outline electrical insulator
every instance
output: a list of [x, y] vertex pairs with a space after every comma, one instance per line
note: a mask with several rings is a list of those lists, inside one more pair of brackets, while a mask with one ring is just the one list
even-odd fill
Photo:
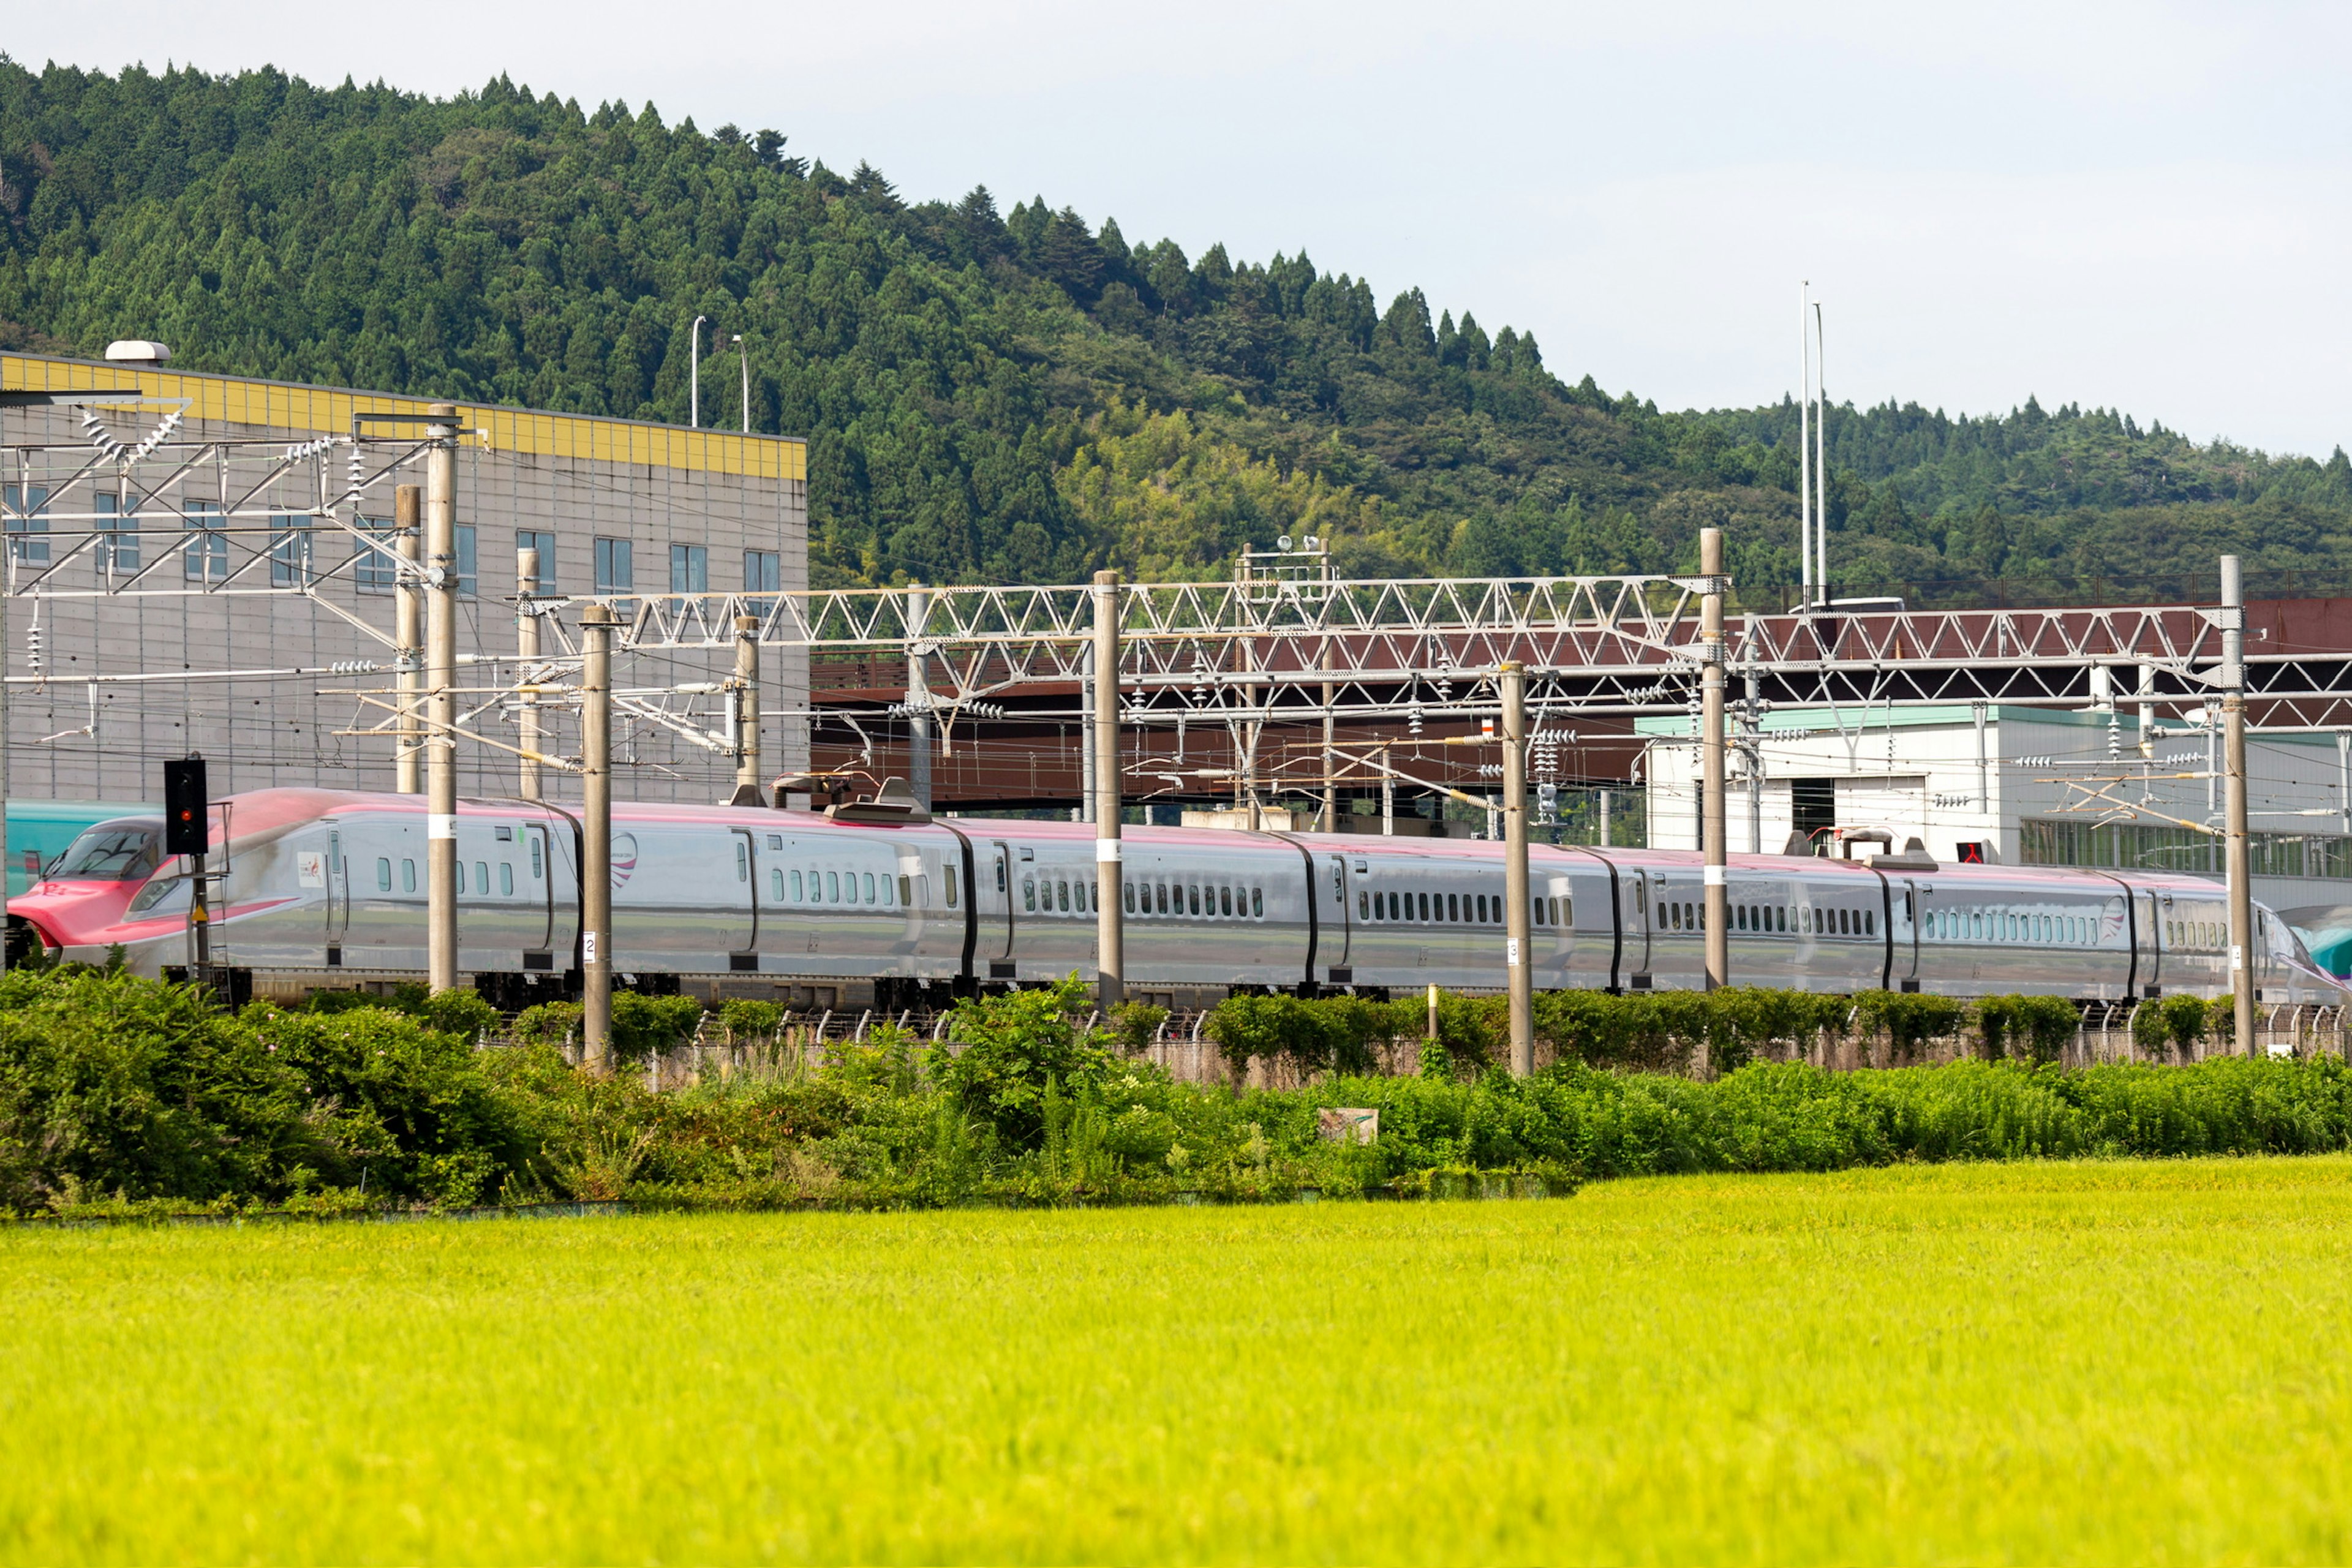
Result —
[[1408, 727], [1409, 734], [1417, 738], [1423, 733], [1423, 716], [1421, 710], [1417, 706], [1408, 710]]
[[36, 622], [29, 627], [27, 635], [27, 658], [29, 669], [37, 675], [43, 669], [43, 653], [44, 635], [43, 628]]

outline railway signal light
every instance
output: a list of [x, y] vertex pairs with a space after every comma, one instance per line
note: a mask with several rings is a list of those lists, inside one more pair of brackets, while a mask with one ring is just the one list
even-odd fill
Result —
[[209, 852], [208, 801], [205, 762], [201, 757], [192, 756], [164, 763], [165, 825], [164, 851], [167, 855], [204, 856]]

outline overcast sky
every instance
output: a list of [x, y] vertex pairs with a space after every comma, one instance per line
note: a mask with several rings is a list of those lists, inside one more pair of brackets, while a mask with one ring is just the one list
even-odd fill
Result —
[[121, 0], [13, 10], [0, 44], [23, 63], [191, 63], [219, 72], [268, 62], [326, 83], [351, 75], [445, 94], [503, 71], [541, 91], [657, 105], [665, 119], [784, 131], [792, 151], [846, 170], [870, 160], [916, 200], [989, 185], [1003, 207], [1032, 195], [1119, 223], [1131, 242], [1171, 235], [1194, 257], [1215, 239], [1247, 259], [1305, 248], [1321, 268], [1367, 276], [1381, 300], [1418, 283], [1438, 307], [1536, 331], [1552, 369], [1679, 407], [1757, 404], [1795, 386], [1799, 280], [1826, 302], [1830, 392], [1843, 401], [1914, 400], [1954, 412], [2004, 410], [2025, 398], [2117, 406], [2190, 434], [2321, 456], [2352, 435], [2344, 390], [2352, 183], [2344, 69], [2352, 18], [2346, 6], [1986, 4], [1963, 6], [1536, 5], [1027, 5], [572, 4], [343, 10], [251, 0], [233, 8]]

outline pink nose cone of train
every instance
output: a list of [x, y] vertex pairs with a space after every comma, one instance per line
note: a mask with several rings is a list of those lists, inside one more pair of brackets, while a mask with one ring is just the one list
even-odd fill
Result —
[[11, 927], [21, 921], [30, 941], [47, 950], [104, 944], [123, 918], [129, 902], [158, 866], [163, 825], [161, 817], [121, 817], [95, 824], [76, 837], [42, 879], [7, 902]]

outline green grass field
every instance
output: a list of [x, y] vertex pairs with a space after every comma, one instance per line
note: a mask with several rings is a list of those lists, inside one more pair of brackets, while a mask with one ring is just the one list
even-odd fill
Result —
[[2352, 1159], [1953, 1166], [1810, 1177], [1677, 1178], [1603, 1184], [1558, 1202], [1030, 1213], [670, 1217], [276, 1227], [0, 1232], [0, 1558], [10, 1562], [513, 1561], [2341, 1561], [2352, 1548]]

